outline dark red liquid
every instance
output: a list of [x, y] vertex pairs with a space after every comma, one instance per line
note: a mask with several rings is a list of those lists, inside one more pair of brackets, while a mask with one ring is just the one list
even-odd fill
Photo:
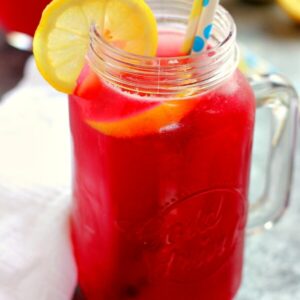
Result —
[[[70, 119], [74, 145], [74, 205], [72, 217], [72, 232], [74, 251], [77, 261], [80, 285], [86, 300], [117, 300], [126, 299], [151, 300], [231, 300], [240, 285], [242, 267], [249, 173], [255, 106], [252, 91], [243, 76], [238, 71], [218, 88], [194, 98], [196, 105], [176, 125], [164, 131], [137, 137], [116, 137], [105, 135], [89, 126], [85, 120], [90, 112], [82, 98], [70, 96]], [[92, 99], [94, 107], [113, 97], [119, 98], [122, 94], [99, 82], [90, 89], [99, 89], [98, 97]], [[145, 101], [137, 104], [138, 99], [124, 93], [120, 104], [128, 114], [129, 106], [138, 113], [142, 105], [145, 109], [152, 104]]]
[[3, 26], [5, 30], [9, 32], [14, 31], [24, 33], [33, 36], [36, 28], [39, 22], [42, 12], [45, 7], [51, 0], [19, 0], [15, 1], [7, 0], [1, 0], [0, 5], [0, 25]]

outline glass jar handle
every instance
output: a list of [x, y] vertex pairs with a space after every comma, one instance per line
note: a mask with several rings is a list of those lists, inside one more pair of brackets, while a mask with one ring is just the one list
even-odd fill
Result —
[[[249, 234], [255, 232], [265, 229], [270, 229], [280, 219], [288, 205], [292, 181], [294, 159], [295, 155], [297, 123], [298, 119], [298, 97], [296, 91], [286, 79], [278, 74], [273, 73], [264, 75], [254, 75], [248, 79], [255, 93], [257, 110], [256, 117], [256, 126], [254, 141], [253, 158], [250, 189], [250, 214], [247, 228]], [[265, 121], [269, 118], [269, 122]]]

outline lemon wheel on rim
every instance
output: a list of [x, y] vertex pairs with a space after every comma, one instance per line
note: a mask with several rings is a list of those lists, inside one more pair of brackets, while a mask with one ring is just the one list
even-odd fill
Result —
[[76, 85], [76, 81], [83, 67], [85, 58], [89, 43], [89, 32], [92, 24], [98, 25], [101, 29], [104, 35], [103, 36], [110, 44], [121, 45], [123, 50], [132, 53], [142, 55], [154, 56], [156, 52], [158, 40], [157, 27], [155, 18], [151, 10], [143, 0], [54, 0], [48, 5], [44, 11], [39, 25], [34, 36], [33, 47], [33, 52], [38, 69], [43, 76], [53, 87], [62, 92], [67, 93], [72, 93]]

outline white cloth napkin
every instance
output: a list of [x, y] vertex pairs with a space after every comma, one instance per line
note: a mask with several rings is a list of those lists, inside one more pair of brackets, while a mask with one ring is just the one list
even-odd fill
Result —
[[0, 300], [70, 300], [72, 296], [76, 282], [76, 270], [72, 254], [68, 230], [68, 221], [70, 201], [70, 139], [68, 129], [68, 116], [66, 96], [54, 91], [39, 75], [32, 58], [26, 64], [24, 77], [17, 87], [6, 95], [0, 104]]

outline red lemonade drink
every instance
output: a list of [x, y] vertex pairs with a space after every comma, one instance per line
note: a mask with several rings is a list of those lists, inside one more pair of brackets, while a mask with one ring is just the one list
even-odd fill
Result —
[[[180, 0], [53, 0], [45, 10], [34, 38], [33, 51], [37, 65], [42, 75], [54, 88], [69, 95], [70, 126], [73, 144], [73, 202], [70, 219], [70, 230], [74, 254], [78, 269], [78, 283], [84, 300], [232, 300], [240, 286], [243, 261], [244, 237], [248, 207], [247, 201], [255, 109], [254, 95], [246, 79], [237, 69], [239, 57], [236, 42], [236, 27], [230, 15], [220, 6], [214, 16], [213, 31], [208, 43], [201, 53], [186, 55], [182, 47], [188, 39], [187, 25], [193, 1]], [[212, 30], [209, 24], [204, 33], [207, 40], [207, 29]]]
[[[228, 12], [219, 6], [215, 12], [216, 1], [164, 0], [53, 0], [45, 9], [33, 40], [33, 52], [39, 72], [55, 89], [69, 95], [70, 126], [73, 144], [73, 204], [70, 213], [70, 234], [77, 266], [80, 296], [86, 300], [233, 300], [241, 283], [245, 232], [248, 210], [248, 193], [253, 131], [256, 105], [253, 92], [245, 77], [236, 69], [239, 61], [235, 24]], [[285, 78], [274, 73], [252, 77], [251, 84], [256, 93], [259, 106], [267, 108], [272, 115], [274, 137], [268, 160], [268, 173], [263, 201], [258, 200], [259, 210], [253, 209], [248, 225], [249, 230], [269, 228], [279, 219], [288, 204], [294, 155], [297, 120], [297, 94]], [[204, 8], [207, 13], [195, 29], [195, 13]]]
[[[81, 75], [74, 95], [70, 97], [70, 121], [74, 147], [74, 205], [72, 215], [72, 234], [79, 275], [79, 284], [85, 298], [89, 300], [128, 299], [151, 300], [228, 300], [233, 299], [241, 280], [250, 163], [255, 105], [253, 93], [246, 80], [240, 72], [235, 70], [213, 87], [197, 93], [177, 95], [170, 99], [162, 94], [158, 95], [153, 91], [147, 94], [144, 88], [134, 90], [126, 87], [125, 79], [119, 87], [95, 72], [93, 67], [88, 67]], [[177, 32], [161, 31], [157, 56], [162, 58], [159, 63], [166, 68], [177, 63], [167, 57], [178, 56], [182, 35]], [[147, 83], [152, 89], [157, 79], [145, 73], [141, 75], [130, 74], [130, 81], [138, 82], [142, 88]], [[172, 111], [168, 120], [168, 109], [162, 109], [163, 105], [177, 101], [178, 108]], [[167, 85], [167, 80], [162, 73], [160, 80]], [[183, 61], [175, 67], [180, 68]]]

